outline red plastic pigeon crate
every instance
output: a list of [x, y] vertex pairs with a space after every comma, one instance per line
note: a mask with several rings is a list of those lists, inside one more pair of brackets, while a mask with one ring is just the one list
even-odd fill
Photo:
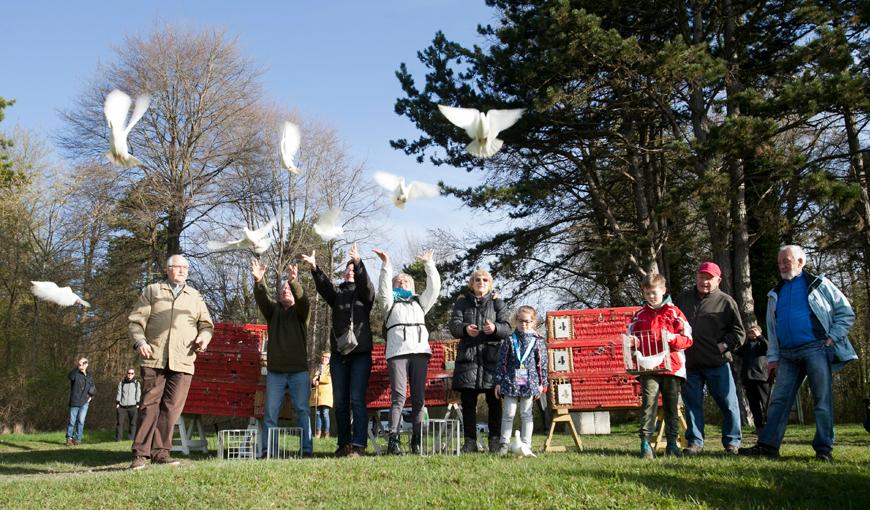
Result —
[[555, 311], [547, 313], [547, 326], [550, 375], [550, 403], [553, 408], [583, 411], [600, 411], [638, 408], [640, 404], [640, 387], [635, 377], [625, 372], [622, 337], [637, 307]]
[[[430, 407], [447, 405], [453, 370], [447, 368], [449, 362], [445, 357], [445, 345], [448, 353], [452, 347], [455, 351], [456, 340], [443, 342], [437, 341], [431, 341], [430, 346], [432, 354], [428, 364], [427, 379], [425, 391], [425, 406]], [[386, 409], [391, 405], [389, 378], [385, 356], [385, 343], [375, 343], [372, 350], [372, 369], [366, 394], [366, 407], [371, 410]]]
[[267, 326], [263, 325], [216, 323], [213, 336], [206, 352], [198, 354], [193, 377], [183, 413], [215, 416], [248, 417], [255, 417], [255, 400], [257, 392], [264, 390], [264, 385], [260, 384], [260, 355], [267, 333]]

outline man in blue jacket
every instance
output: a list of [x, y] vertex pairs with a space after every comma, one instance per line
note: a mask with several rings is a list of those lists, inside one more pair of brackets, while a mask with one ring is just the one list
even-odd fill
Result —
[[803, 271], [806, 260], [805, 252], [800, 246], [789, 245], [781, 248], [778, 255], [778, 266], [782, 279], [778, 285], [768, 293], [767, 326], [769, 336], [768, 367], [771, 378], [776, 373], [776, 380], [768, 412], [768, 420], [755, 446], [739, 450], [741, 455], [777, 458], [796, 394], [804, 378], [808, 379], [814, 402], [816, 433], [812, 443], [818, 460], [831, 461], [834, 436], [833, 417], [832, 373], [858, 357], [846, 336], [856, 317], [844, 294], [827, 278]]

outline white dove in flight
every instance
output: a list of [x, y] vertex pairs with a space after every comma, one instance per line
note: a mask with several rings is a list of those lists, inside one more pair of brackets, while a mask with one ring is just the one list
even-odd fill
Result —
[[521, 439], [519, 430], [517, 430], [510, 444], [510, 449], [513, 455], [519, 457], [537, 457], [532, 451], [529, 445], [525, 444]]
[[379, 185], [393, 193], [391, 200], [396, 207], [403, 209], [408, 200], [433, 197], [439, 194], [438, 187], [434, 185], [417, 181], [413, 181], [406, 185], [404, 177], [398, 176], [385, 172], [377, 171], [373, 176], [375, 180]]
[[300, 171], [295, 165], [294, 160], [295, 155], [299, 148], [301, 143], [301, 136], [299, 128], [296, 124], [288, 121], [284, 123], [282, 134], [280, 148], [281, 156], [284, 167], [294, 175], [298, 175]]
[[104, 107], [104, 113], [109, 129], [110, 148], [106, 155], [111, 162], [126, 167], [142, 165], [140, 161], [129, 153], [127, 137], [131, 130], [144, 114], [150, 103], [150, 97], [146, 95], [141, 95], [137, 97], [133, 111], [127, 124], [127, 116], [132, 102], [130, 97], [122, 91], [116, 89], [111, 91], [105, 98]]
[[489, 158], [502, 148], [504, 141], [496, 137], [499, 133], [515, 124], [525, 112], [525, 109], [516, 109], [500, 110], [494, 109], [484, 113], [472, 108], [461, 108], [438, 105], [439, 110], [451, 123], [465, 130], [472, 141], [465, 147], [468, 153], [481, 158]]
[[337, 208], [332, 208], [322, 214], [314, 224], [313, 229], [318, 236], [325, 242], [335, 239], [342, 235], [344, 231], [340, 221], [341, 210]]
[[31, 281], [32, 286], [31, 291], [38, 299], [51, 302], [59, 305], [65, 307], [73, 305], [77, 303], [85, 307], [92, 306], [73, 292], [69, 286], [61, 288], [57, 286], [54, 282], [46, 281]]
[[277, 221], [274, 217], [269, 223], [256, 230], [252, 230], [244, 228], [244, 235], [241, 239], [223, 242], [219, 241], [208, 241], [207, 248], [212, 252], [233, 250], [250, 249], [258, 256], [268, 250], [272, 243], [272, 231]]

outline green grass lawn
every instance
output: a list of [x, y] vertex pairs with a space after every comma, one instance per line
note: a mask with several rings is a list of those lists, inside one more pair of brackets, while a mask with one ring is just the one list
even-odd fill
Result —
[[[138, 473], [126, 470], [130, 460], [129, 442], [115, 443], [110, 432], [86, 433], [83, 446], [64, 447], [64, 433], [0, 435], [0, 508], [214, 508], [422, 508], [779, 508], [783, 507], [841, 509], [870, 507], [870, 435], [858, 425], [839, 426], [833, 464], [815, 462], [810, 444], [814, 431], [813, 426], [790, 426], [780, 461], [727, 457], [722, 453], [717, 429], [708, 428], [708, 450], [699, 458], [641, 460], [636, 456], [638, 443], [633, 425], [619, 427], [609, 436], [583, 436], [585, 452], [547, 453], [531, 459], [501, 458], [487, 454], [423, 457], [414, 456], [331, 459], [335, 439], [315, 440], [315, 459], [272, 461], [218, 461], [215, 454], [194, 454], [180, 466], [150, 466]], [[557, 434], [554, 444], [570, 444], [568, 434]], [[544, 437], [536, 435], [534, 442], [539, 449]], [[744, 443], [754, 444], [755, 436], [747, 436]]]

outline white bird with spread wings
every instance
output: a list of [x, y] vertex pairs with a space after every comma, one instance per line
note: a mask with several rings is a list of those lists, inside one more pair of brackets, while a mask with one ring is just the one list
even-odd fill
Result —
[[301, 135], [299, 127], [294, 123], [287, 121], [284, 125], [281, 139], [280, 148], [282, 163], [287, 170], [297, 176], [301, 170], [295, 166], [294, 158], [301, 144]]
[[461, 108], [438, 105], [440, 112], [453, 124], [465, 130], [472, 141], [465, 147], [468, 153], [481, 158], [489, 158], [502, 148], [504, 141], [496, 137], [499, 133], [515, 124], [525, 112], [525, 109], [516, 109], [500, 110], [494, 109], [484, 113], [472, 108]]
[[332, 208], [321, 214], [317, 221], [313, 224], [313, 229], [318, 236], [325, 242], [327, 242], [337, 238], [344, 233], [342, 225], [340, 220], [341, 210], [337, 208]]
[[120, 166], [129, 167], [141, 165], [140, 161], [129, 153], [129, 147], [127, 138], [131, 130], [142, 117], [150, 104], [150, 97], [146, 95], [141, 95], [137, 97], [133, 111], [128, 123], [127, 118], [132, 102], [130, 97], [122, 91], [116, 89], [111, 91], [105, 98], [104, 107], [104, 113], [109, 129], [109, 136], [110, 146], [106, 156], [112, 162]]
[[413, 181], [406, 185], [404, 177], [399, 176], [384, 172], [379, 171], [374, 173], [373, 177], [378, 184], [392, 193], [391, 200], [396, 207], [403, 209], [408, 200], [434, 197], [439, 194], [439, 190], [437, 186], [419, 181]]
[[31, 281], [32, 286], [31, 291], [38, 299], [54, 303], [64, 307], [70, 306], [78, 303], [85, 307], [90, 307], [91, 305], [73, 292], [69, 286], [61, 288], [57, 286], [54, 282], [46, 281]]
[[268, 250], [272, 243], [272, 231], [278, 219], [274, 218], [265, 225], [256, 230], [251, 230], [247, 228], [243, 228], [243, 238], [231, 241], [209, 241], [206, 245], [211, 252], [249, 249], [258, 256]]

